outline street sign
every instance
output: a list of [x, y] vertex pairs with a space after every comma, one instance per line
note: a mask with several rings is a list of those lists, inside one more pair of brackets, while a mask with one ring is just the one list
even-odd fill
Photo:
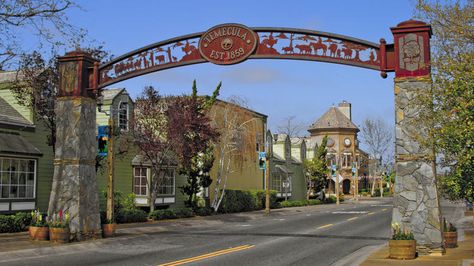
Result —
[[336, 166], [337, 165], [333, 164], [331, 166], [331, 175], [334, 177], [336, 177]]
[[258, 165], [259, 163], [259, 169], [264, 170], [266, 169], [266, 152], [259, 152]]
[[101, 156], [107, 156], [108, 152], [109, 133], [108, 126], [99, 126], [98, 129], [98, 155]]

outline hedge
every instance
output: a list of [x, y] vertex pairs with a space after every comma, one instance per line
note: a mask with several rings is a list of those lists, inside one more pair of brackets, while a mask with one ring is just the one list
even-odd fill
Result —
[[281, 207], [296, 207], [303, 206], [316, 205], [323, 204], [323, 202], [319, 200], [315, 199], [311, 199], [309, 200], [292, 200], [280, 202]]
[[[218, 210], [219, 213], [226, 213], [243, 212], [263, 209], [265, 206], [265, 190], [225, 190], [224, 197]], [[277, 201], [277, 191], [271, 191], [270, 198], [270, 208], [278, 208], [279, 204]]]
[[31, 213], [20, 212], [13, 215], [0, 215], [0, 233], [9, 233], [16, 232], [25, 231], [30, 224], [31, 222]]
[[192, 217], [194, 216], [192, 209], [186, 208], [169, 208], [171, 209], [154, 210], [151, 214], [150, 212], [149, 218], [154, 220], [171, 219], [183, 218]]
[[148, 220], [148, 216], [146, 212], [140, 209], [120, 209], [116, 214], [116, 222], [119, 223], [128, 223], [141, 222], [145, 222]]

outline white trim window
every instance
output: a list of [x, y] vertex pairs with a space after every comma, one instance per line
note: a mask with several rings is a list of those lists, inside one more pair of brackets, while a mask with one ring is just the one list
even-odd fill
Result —
[[168, 195], [175, 195], [175, 168], [167, 168], [169, 169], [165, 169], [165, 174], [163, 178], [162, 182], [158, 190], [158, 194], [159, 196]]
[[134, 175], [133, 182], [133, 191], [135, 195], [140, 196], [148, 196], [148, 168], [146, 167], [134, 167], [133, 171]]
[[343, 153], [342, 158], [342, 167], [344, 168], [348, 168], [352, 167], [352, 154], [350, 153]]
[[31, 199], [35, 198], [36, 190], [35, 192], [36, 182], [36, 160], [30, 159], [24, 159], [4, 157], [0, 157], [0, 199]]
[[128, 131], [129, 125], [129, 107], [128, 102], [121, 102], [119, 103], [118, 114], [118, 126], [120, 129], [121, 130]]

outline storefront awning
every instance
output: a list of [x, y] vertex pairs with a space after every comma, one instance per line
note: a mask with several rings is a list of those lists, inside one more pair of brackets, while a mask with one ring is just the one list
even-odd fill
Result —
[[30, 142], [20, 135], [12, 133], [0, 133], [0, 154], [8, 154], [23, 155], [38, 156], [42, 156], [41, 151], [32, 144]]
[[276, 169], [281, 171], [285, 173], [286, 174], [290, 174], [294, 173], [285, 166], [283, 165], [276, 165], [276, 167], [275, 165]]

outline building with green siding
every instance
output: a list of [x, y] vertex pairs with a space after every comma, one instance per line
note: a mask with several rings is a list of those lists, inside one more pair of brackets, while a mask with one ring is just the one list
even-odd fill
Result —
[[272, 148], [271, 150], [270, 169], [271, 173], [270, 178], [270, 189], [277, 191], [277, 197], [281, 199], [301, 200], [306, 198], [306, 183], [304, 175], [304, 171], [303, 162], [306, 158], [306, 143], [304, 139], [300, 138], [291, 138], [285, 134], [274, 134], [273, 136], [269, 130], [267, 133], [267, 140]]
[[7, 213], [19, 211], [25, 211], [38, 208], [44, 211], [47, 209], [48, 205], [53, 173], [53, 147], [48, 145], [48, 136], [50, 132], [48, 128], [42, 121], [37, 119], [29, 108], [19, 105], [9, 89], [10, 84], [15, 78], [16, 72], [0, 72], [0, 213]]
[[[34, 209], [38, 208], [43, 211], [47, 211], [53, 173], [53, 160], [54, 156], [52, 147], [48, 145], [48, 129], [41, 120], [35, 119], [33, 112], [17, 102], [9, 88], [11, 82], [15, 77], [13, 72], [1, 72], [0, 77], [0, 213]], [[149, 200], [150, 190], [148, 186], [151, 174], [151, 163], [143, 159], [137, 147], [127, 140], [129, 136], [129, 122], [133, 117], [133, 102], [126, 90], [121, 88], [104, 90], [97, 111], [96, 123], [98, 128], [109, 124], [109, 118], [113, 117], [115, 132], [114, 137], [114, 189], [124, 195], [132, 193], [136, 195], [136, 206], [149, 207]], [[258, 152], [263, 150], [267, 116], [249, 109], [234, 104], [219, 100], [211, 109], [211, 117], [215, 126], [219, 125], [225, 110], [235, 115], [235, 122], [245, 126], [245, 130], [239, 132], [241, 152], [231, 160], [231, 171], [227, 178], [227, 189], [264, 189], [264, 172], [257, 167]], [[163, 183], [160, 188], [155, 204], [159, 207], [183, 207], [185, 198], [179, 189], [186, 183], [186, 178], [177, 174], [177, 166], [173, 166], [168, 169]], [[99, 157], [97, 171], [97, 179], [102, 209], [105, 209], [105, 200], [103, 196], [107, 186], [108, 167], [106, 157]], [[208, 202], [213, 197], [216, 181], [200, 195]], [[217, 162], [211, 171], [211, 177], [215, 179], [217, 172]]]
[[[136, 197], [136, 205], [142, 207], [149, 207], [150, 191], [149, 185], [152, 174], [151, 162], [144, 158], [137, 147], [122, 140], [126, 138], [128, 130], [128, 123], [133, 113], [133, 102], [125, 89], [109, 89], [103, 91], [102, 105], [97, 114], [97, 127], [107, 125], [111, 113], [114, 119], [114, 123], [119, 132], [114, 143], [115, 156], [114, 165], [114, 183], [115, 190], [120, 192], [124, 195], [134, 193]], [[263, 150], [263, 146], [266, 127], [267, 116], [249, 109], [222, 100], [218, 100], [209, 111], [213, 126], [222, 131], [228, 121], [224, 121], [223, 114], [227, 113], [232, 116], [232, 123], [241, 126], [239, 141], [239, 152], [234, 154], [229, 166], [231, 170], [226, 181], [226, 189], [242, 189], [247, 190], [264, 188], [264, 172], [258, 168], [257, 161], [258, 151]], [[155, 205], [162, 208], [173, 207], [183, 207], [186, 196], [181, 193], [180, 189], [186, 182], [186, 177], [178, 174], [177, 165], [168, 167], [158, 193]], [[215, 149], [216, 160], [210, 174], [213, 181], [210, 187], [202, 190], [201, 197], [208, 203], [213, 199], [215, 190], [219, 156], [217, 151], [220, 147], [220, 143], [217, 143]], [[105, 190], [107, 183], [107, 169], [106, 160], [101, 160], [101, 165], [98, 170], [98, 185], [100, 190]]]

